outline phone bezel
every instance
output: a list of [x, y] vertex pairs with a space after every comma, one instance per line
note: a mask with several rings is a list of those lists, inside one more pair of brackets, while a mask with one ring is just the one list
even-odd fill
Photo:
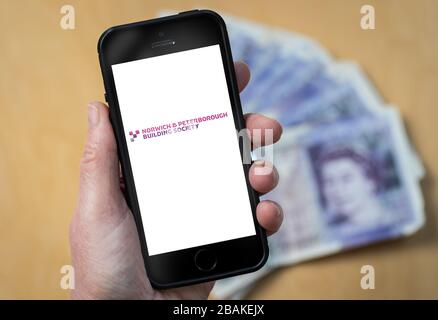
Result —
[[[209, 10], [195, 10], [186, 13], [113, 27], [105, 31], [101, 36], [98, 43], [99, 59], [106, 92], [105, 96], [110, 107], [110, 116], [118, 146], [118, 152], [126, 187], [125, 197], [132, 212], [136, 223], [147, 273], [152, 285], [157, 288], [169, 288], [209, 281], [254, 271], [262, 267], [268, 258], [268, 249], [265, 230], [258, 224], [256, 216], [256, 207], [259, 202], [259, 197], [257, 192], [251, 188], [248, 177], [250, 165], [242, 163], [244, 169], [253, 218], [256, 231], [256, 235], [157, 255], [149, 256], [131, 168], [129, 155], [111, 67], [114, 64], [136, 60], [203, 47], [219, 43], [221, 52], [236, 129], [240, 130], [245, 128], [245, 123], [241, 107], [229, 41], [224, 21], [217, 13]], [[202, 271], [197, 268], [194, 262], [194, 255], [201, 249], [213, 250], [218, 256], [218, 263], [212, 271]], [[176, 41], [176, 45], [152, 48], [150, 44], [163, 39], [158, 32], [166, 33], [164, 39], [171, 38]], [[241, 155], [245, 152], [242, 141], [239, 142]], [[119, 50], [127, 46], [131, 48]]]

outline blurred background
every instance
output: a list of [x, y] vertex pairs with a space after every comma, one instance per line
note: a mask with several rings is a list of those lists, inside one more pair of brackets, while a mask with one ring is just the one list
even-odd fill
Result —
[[[154, 18], [160, 10], [186, 11], [195, 8], [208, 8], [266, 25], [302, 34], [315, 40], [337, 59], [353, 60], [361, 65], [387, 103], [396, 104], [403, 118], [411, 141], [422, 159], [426, 174], [421, 183], [425, 204], [425, 225], [415, 235], [297, 264], [278, 268], [256, 284], [245, 297], [260, 299], [367, 299], [388, 298], [403, 299], [438, 298], [438, 188], [436, 182], [438, 177], [437, 110], [438, 92], [438, 40], [438, 2], [433, 0], [410, 0], [362, 1], [358, 0], [214, 1], [78, 0], [74, 1], [30, 0], [0, 0], [0, 155], [0, 299], [67, 299], [70, 293], [60, 288], [60, 267], [69, 263], [68, 225], [76, 202], [79, 162], [86, 133], [86, 102], [103, 98], [104, 91], [97, 56], [96, 45], [99, 35], [110, 26]], [[361, 8], [365, 3], [375, 7], [376, 29], [365, 31], [360, 28]], [[363, 290], [360, 286], [362, 265], [373, 265], [376, 273], [376, 286], [374, 290]], [[75, 30], [64, 30], [60, 27], [61, 7], [67, 4], [75, 8]]]

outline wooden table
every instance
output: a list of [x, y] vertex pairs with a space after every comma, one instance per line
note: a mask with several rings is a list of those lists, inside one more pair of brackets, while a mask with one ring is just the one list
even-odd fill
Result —
[[[249, 298], [279, 298], [283, 299], [334, 298], [438, 298], [438, 189], [436, 183], [438, 175], [438, 88], [438, 2], [433, 0], [405, 0], [365, 1], [376, 8], [376, 30], [363, 31], [359, 26], [361, 1], [350, 0], [244, 1], [117, 1], [113, 0], [67, 1], [76, 8], [76, 30], [60, 29], [60, 8], [66, 1], [0, 0], [0, 106], [1, 110], [0, 123], [0, 298], [68, 298], [68, 293], [60, 289], [60, 267], [69, 263], [68, 226], [75, 203], [78, 179], [78, 165], [86, 132], [86, 107], [88, 100], [103, 99], [102, 81], [97, 59], [96, 42], [101, 32], [109, 26], [153, 17], [159, 9], [187, 10], [197, 6], [220, 10], [267, 24], [303, 33], [317, 40], [338, 58], [355, 60], [363, 66], [387, 101], [399, 107], [407, 124], [410, 136], [425, 163], [427, 176], [422, 185], [426, 203], [427, 224], [425, 228], [410, 238], [380, 244], [278, 270], [258, 284], [250, 294]], [[376, 269], [376, 290], [360, 290], [360, 266], [371, 263]]]

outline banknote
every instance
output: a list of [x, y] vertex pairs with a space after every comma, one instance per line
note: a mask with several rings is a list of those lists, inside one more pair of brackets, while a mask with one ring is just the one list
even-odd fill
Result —
[[284, 125], [294, 125], [312, 122], [331, 121], [339, 117], [351, 117], [364, 114], [377, 108], [383, 102], [378, 93], [369, 82], [358, 65], [354, 63], [336, 63], [330, 58], [325, 50], [314, 42], [306, 37], [272, 28], [265, 28], [259, 25], [225, 15], [234, 58], [245, 61], [251, 69], [251, 81], [241, 95], [242, 104], [245, 112], [263, 112], [276, 118]]
[[276, 164], [282, 179], [277, 189], [265, 197], [282, 204], [285, 214], [285, 220], [282, 229], [270, 239], [272, 265], [281, 265], [295, 263], [313, 257], [383, 240], [410, 234], [419, 229], [424, 223], [424, 209], [417, 178], [411, 174], [412, 163], [409, 153], [407, 141], [403, 141], [402, 125], [395, 109], [387, 107], [384, 112], [373, 118], [359, 118], [352, 121], [338, 122], [311, 130], [300, 137], [287, 141], [287, 133], [284, 142], [277, 150]]
[[[273, 150], [272, 160], [280, 174], [280, 182], [275, 190], [262, 197], [280, 203], [284, 211], [284, 221], [279, 231], [269, 239], [270, 256], [266, 265], [256, 272], [217, 281], [212, 292], [214, 298], [242, 299], [257, 282], [278, 268], [376, 242], [409, 235], [416, 231], [425, 223], [424, 204], [419, 183], [425, 172], [419, 156], [410, 142], [401, 117], [396, 107], [387, 105], [360, 65], [354, 62], [334, 59], [319, 43], [304, 35], [257, 23], [221, 13], [226, 23], [234, 60], [243, 60], [250, 66], [251, 80], [241, 95], [243, 112], [259, 112], [277, 119], [284, 127], [282, 138], [274, 147], [269, 147], [268, 151]], [[257, 160], [270, 152], [261, 148], [253, 151], [252, 157]], [[175, 12], [164, 11], [159, 14], [169, 14]]]
[[223, 15], [227, 25], [234, 60], [243, 60], [248, 64], [251, 70], [251, 81], [241, 95], [242, 104], [245, 112], [262, 112], [273, 105], [278, 104], [290, 94], [299, 90], [305, 84], [320, 73], [331, 60], [326, 51], [315, 42], [305, 37], [275, 29], [268, 29], [254, 23], [232, 17], [227, 15]]
[[300, 90], [286, 94], [283, 99], [272, 104], [268, 113], [280, 121], [285, 126], [293, 126], [301, 124], [319, 124], [324, 123], [361, 116], [369, 116], [379, 108], [383, 101], [376, 91], [369, 84], [357, 64], [343, 62], [345, 63], [335, 63], [327, 67], [315, 77], [302, 86]]

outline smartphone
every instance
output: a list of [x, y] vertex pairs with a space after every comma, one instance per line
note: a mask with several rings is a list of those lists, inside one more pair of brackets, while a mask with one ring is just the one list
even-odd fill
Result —
[[264, 265], [269, 255], [265, 232], [256, 220], [256, 207], [259, 201], [258, 193], [250, 187], [248, 178], [250, 153], [242, 138], [245, 127], [239, 96], [230, 46], [224, 21], [217, 13], [207, 10], [194, 10], [166, 17], [113, 27], [103, 32], [97, 44], [110, 116], [118, 146], [119, 157], [126, 188], [126, 199], [135, 219], [147, 273], [151, 283], [156, 288], [168, 288], [198, 283], [255, 271]]

